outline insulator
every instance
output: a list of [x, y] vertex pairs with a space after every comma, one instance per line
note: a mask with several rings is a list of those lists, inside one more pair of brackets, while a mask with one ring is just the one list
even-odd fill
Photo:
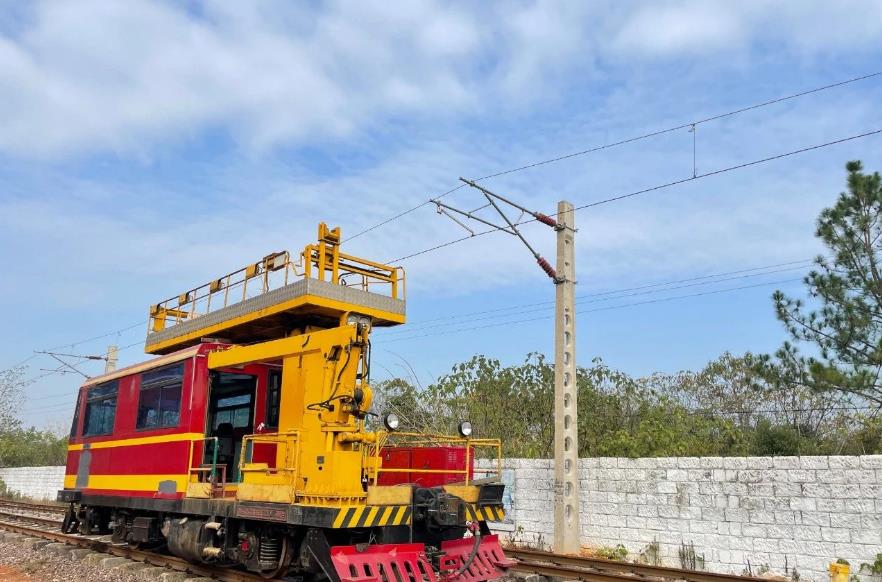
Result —
[[554, 219], [549, 216], [539, 212], [535, 212], [534, 216], [538, 221], [542, 223], [555, 228], [557, 227], [557, 223]]
[[557, 275], [555, 270], [549, 263], [546, 259], [541, 256], [537, 258], [537, 262], [546, 274], [551, 278], [557, 280]]

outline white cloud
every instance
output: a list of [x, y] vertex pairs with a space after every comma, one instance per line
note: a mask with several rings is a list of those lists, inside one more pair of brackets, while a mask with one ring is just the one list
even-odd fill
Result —
[[750, 0], [735, 2], [724, 0], [668, 0], [641, 4], [627, 16], [615, 37], [615, 47], [627, 55], [653, 57], [709, 56], [724, 51], [734, 52], [751, 50], [760, 55], [782, 49], [795, 54], [820, 55], [833, 49], [844, 50], [878, 49], [882, 40], [882, 4], [874, 0], [843, 0], [831, 3], [824, 0], [803, 0], [788, 2], [773, 0]]
[[0, 40], [0, 103], [6, 112], [14, 112], [0, 137], [0, 148], [11, 153], [48, 154], [86, 149], [133, 150], [149, 143], [215, 124], [232, 129], [247, 145], [260, 148], [291, 140], [345, 136], [372, 121], [372, 116], [393, 113], [403, 109], [457, 108], [468, 101], [468, 92], [453, 68], [453, 59], [469, 51], [476, 40], [470, 21], [431, 2], [415, 4], [407, 10], [390, 9], [389, 3], [336, 5], [315, 17], [279, 7], [292, 20], [287, 28], [270, 13], [238, 5], [209, 5], [202, 17], [191, 16], [169, 4], [141, 1], [120, 3], [97, 0], [83, 3], [47, 3], [37, 6], [34, 27], [25, 29], [16, 41]]
[[57, 157], [107, 151], [139, 156], [165, 144], [198, 138], [205, 129], [220, 129], [233, 135], [243, 147], [256, 153], [280, 145], [358, 139], [403, 117], [466, 121], [522, 110], [546, 99], [552, 107], [558, 94], [573, 86], [591, 88], [591, 81], [607, 79], [609, 62], [636, 64], [662, 57], [718, 58], [721, 52], [739, 53], [767, 43], [801, 54], [822, 54], [832, 46], [845, 51], [877, 48], [882, 37], [882, 4], [871, 0], [848, 0], [834, 4], [822, 2], [709, 2], [689, 0], [648, 4], [545, 2], [452, 5], [435, 0], [408, 2], [337, 2], [311, 7], [281, 2], [239, 3], [204, 1], [186, 10], [178, 3], [142, 0], [121, 3], [108, 0], [85, 0], [77, 3], [42, 2], [0, 23], [0, 102], [5, 122], [0, 137], [0, 151], [12, 156]]

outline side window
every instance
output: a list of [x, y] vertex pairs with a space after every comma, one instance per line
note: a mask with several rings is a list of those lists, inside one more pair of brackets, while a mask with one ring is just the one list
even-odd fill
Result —
[[70, 432], [70, 437], [74, 437], [77, 436], [77, 431], [80, 415], [81, 403], [81, 399], [82, 393], [78, 391], [76, 404]]
[[113, 431], [117, 401], [118, 381], [111, 381], [96, 386], [87, 390], [83, 436], [90, 436], [111, 434]]
[[270, 370], [268, 377], [268, 381], [266, 407], [266, 426], [273, 428], [278, 428], [280, 407], [281, 385], [281, 370]]
[[140, 429], [175, 427], [179, 424], [182, 386], [183, 382], [184, 364], [180, 363], [143, 373], [141, 377], [138, 412], [136, 427]]

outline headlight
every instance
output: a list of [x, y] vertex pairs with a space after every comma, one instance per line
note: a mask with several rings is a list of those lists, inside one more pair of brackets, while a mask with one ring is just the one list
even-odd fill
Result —
[[388, 430], [393, 431], [397, 430], [399, 426], [399, 419], [397, 415], [393, 413], [389, 413], [384, 416], [383, 421], [384, 425]]
[[472, 424], [468, 421], [464, 421], [459, 424], [458, 429], [461, 436], [466, 437], [470, 436], [472, 433]]

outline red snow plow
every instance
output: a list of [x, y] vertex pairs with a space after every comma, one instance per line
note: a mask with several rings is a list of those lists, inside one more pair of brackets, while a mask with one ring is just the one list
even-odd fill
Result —
[[470, 537], [441, 542], [440, 552], [428, 553], [425, 545], [417, 543], [371, 545], [359, 550], [359, 546], [337, 546], [331, 548], [331, 559], [342, 582], [480, 582], [492, 580], [502, 577], [507, 569], [515, 564], [514, 560], [506, 558], [496, 535], [474, 535]]

